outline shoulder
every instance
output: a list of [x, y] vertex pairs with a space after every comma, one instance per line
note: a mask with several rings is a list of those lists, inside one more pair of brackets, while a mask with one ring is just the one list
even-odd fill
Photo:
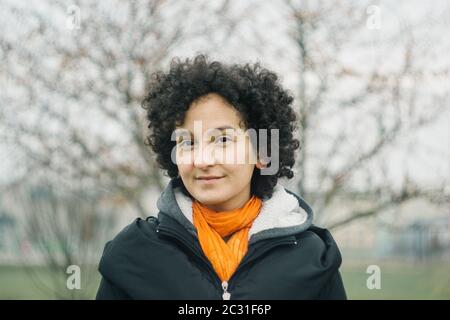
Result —
[[136, 262], [135, 260], [145, 257], [148, 253], [152, 252], [152, 248], [158, 245], [158, 240], [156, 230], [158, 223], [157, 217], [148, 217], [145, 219], [137, 218], [121, 230], [117, 234], [113, 239], [106, 242], [99, 264], [99, 271], [103, 274], [109, 270], [117, 269], [125, 265]]
[[305, 232], [305, 238], [308, 244], [312, 249], [315, 264], [314, 269], [315, 271], [322, 272], [324, 281], [320, 284], [320, 292], [316, 299], [329, 299], [336, 300], [347, 299], [346, 293], [339, 269], [342, 263], [342, 257], [340, 251], [336, 242], [328, 229], [318, 227], [313, 225]]
[[312, 224], [309, 228], [295, 236], [299, 239], [301, 239], [304, 241], [308, 241], [312, 245], [323, 248], [333, 246], [337, 246], [337, 244], [329, 230]]
[[111, 240], [106, 243], [105, 249], [112, 250], [125, 246], [130, 246], [146, 240], [156, 239], [156, 226], [158, 225], [158, 221], [156, 217], [150, 216], [145, 219], [137, 218], [118, 232], [116, 236]]
[[315, 225], [311, 225], [309, 228], [296, 236], [298, 244], [305, 256], [308, 256], [310, 260], [311, 258], [313, 263], [316, 263], [326, 269], [335, 270], [339, 268], [342, 262], [342, 257], [338, 246], [331, 233], [328, 229], [319, 227]]

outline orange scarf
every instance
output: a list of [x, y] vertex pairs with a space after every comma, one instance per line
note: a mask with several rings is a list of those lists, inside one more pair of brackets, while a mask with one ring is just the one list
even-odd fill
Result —
[[[262, 204], [261, 199], [253, 195], [246, 203], [243, 207], [228, 211], [218, 212], [210, 209], [196, 200], [194, 200], [192, 205], [193, 211], [193, 221], [197, 231], [200, 244], [206, 256], [211, 263], [219, 277], [223, 281], [228, 281], [231, 276], [237, 268], [240, 262], [247, 252], [248, 248], [248, 234], [254, 220], [259, 214]], [[230, 234], [234, 234], [226, 242], [222, 239]]]

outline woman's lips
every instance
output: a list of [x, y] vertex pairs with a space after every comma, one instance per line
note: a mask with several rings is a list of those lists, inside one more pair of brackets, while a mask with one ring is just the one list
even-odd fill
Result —
[[201, 184], [207, 184], [205, 185], [213, 184], [219, 181], [225, 177], [220, 177], [218, 178], [198, 178], [197, 181]]

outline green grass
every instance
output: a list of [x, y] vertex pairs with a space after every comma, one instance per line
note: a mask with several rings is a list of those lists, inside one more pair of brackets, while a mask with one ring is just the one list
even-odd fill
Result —
[[349, 299], [400, 299], [404, 300], [417, 299], [450, 299], [450, 264], [436, 262], [427, 264], [413, 265], [402, 263], [381, 263], [376, 264], [380, 267], [381, 275], [381, 289], [367, 289], [366, 281], [370, 275], [366, 273], [367, 266], [371, 264], [361, 265], [342, 265], [341, 270], [344, 283], [347, 293]]
[[[370, 275], [366, 273], [366, 269], [369, 264], [360, 264], [343, 263], [341, 271], [347, 293], [349, 299], [450, 299], [450, 265], [446, 263], [432, 263], [412, 266], [404, 263], [381, 262], [376, 264], [381, 268], [381, 289], [369, 290], [366, 285], [366, 280]], [[94, 299], [100, 279], [99, 273], [92, 271], [90, 279], [82, 272], [81, 290], [67, 290], [65, 280], [65, 275], [61, 271], [61, 278], [55, 283], [53, 274], [48, 268], [32, 268], [33, 277], [22, 267], [0, 266], [0, 299], [56, 299], [58, 296], [51, 292], [57, 291], [67, 299], [74, 298]]]
[[66, 275], [62, 269], [59, 276], [55, 276], [55, 273], [48, 268], [42, 267], [37, 267], [29, 268], [8, 266], [0, 266], [0, 299], [56, 299], [94, 299], [100, 280], [100, 275], [96, 272], [91, 271], [88, 275], [84, 274], [82, 267], [81, 284], [81, 288], [72, 290], [67, 289], [66, 280], [69, 275]]

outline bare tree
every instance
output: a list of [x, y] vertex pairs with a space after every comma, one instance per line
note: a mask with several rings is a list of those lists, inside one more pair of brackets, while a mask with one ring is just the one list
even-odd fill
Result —
[[69, 6], [62, 1], [46, 1], [41, 8], [20, 8], [13, 5], [3, 4], [4, 29], [15, 28], [12, 33], [4, 32], [0, 37], [1, 60], [0, 79], [3, 89], [0, 98], [1, 138], [22, 151], [25, 156], [22, 177], [32, 170], [34, 176], [39, 172], [70, 183], [81, 179], [90, 180], [92, 185], [98, 188], [122, 194], [135, 208], [142, 217], [148, 215], [141, 201], [143, 193], [150, 185], [163, 189], [161, 171], [156, 169], [156, 164], [149, 147], [145, 145], [145, 113], [140, 106], [152, 73], [166, 65], [175, 49], [190, 41], [197, 41], [207, 35], [210, 39], [214, 33], [225, 32], [225, 37], [230, 37], [240, 18], [226, 18], [229, 7], [229, 1], [218, 2], [215, 7], [207, 1], [182, 2], [176, 1], [155, 0], [120, 2], [113, 4], [102, 4], [89, 1], [81, 1], [75, 6]]
[[[100, 239], [106, 226], [111, 233], [112, 227], [104, 223], [98, 203], [100, 197], [117, 198], [130, 204], [141, 217], [150, 215], [143, 203], [145, 192], [152, 186], [163, 189], [162, 175], [149, 148], [145, 143], [145, 111], [140, 107], [152, 73], [166, 66], [177, 48], [194, 41], [203, 42], [203, 49], [216, 43], [208, 43], [218, 32], [223, 42], [232, 35], [239, 22], [239, 15], [229, 16], [230, 2], [226, 0], [213, 3], [206, 1], [171, 1], [167, 0], [106, 2], [80, 1], [75, 5], [67, 5], [64, 1], [50, 0], [31, 8], [12, 2], [2, 3], [0, 25], [3, 31], [0, 36], [0, 140], [15, 149], [17, 171], [11, 174], [11, 180], [5, 188], [33, 185], [44, 189], [46, 197], [37, 199], [26, 193], [17, 196], [16, 202], [23, 203], [21, 209], [25, 216], [25, 237], [32, 239], [52, 272], [52, 284], [39, 282], [42, 288], [59, 298], [77, 297], [65, 288], [66, 266], [73, 264], [91, 268], [92, 254], [99, 258], [98, 245], [104, 246], [105, 241]], [[48, 243], [54, 243], [56, 250], [50, 250]], [[241, 15], [252, 8], [248, 7], [240, 11]], [[41, 181], [46, 181], [46, 188], [41, 187]]]
[[[48, 297], [60, 299], [91, 299], [98, 285], [97, 264], [105, 242], [109, 239], [111, 230], [115, 225], [120, 209], [108, 199], [109, 204], [105, 202], [105, 195], [96, 193], [92, 190], [83, 189], [77, 190], [66, 190], [40, 180], [39, 184], [23, 184], [2, 194], [17, 205], [13, 208], [20, 226], [16, 231], [17, 247], [28, 244], [24, 253], [21, 257], [22, 267], [39, 290]], [[78, 268], [76, 274], [69, 268]], [[69, 284], [76, 284], [72, 288]]]
[[[331, 228], [342, 226], [354, 220], [378, 214], [388, 207], [396, 206], [413, 198], [426, 197], [433, 200], [448, 201], [444, 191], [447, 181], [443, 178], [440, 185], [431, 188], [423, 187], [405, 170], [402, 186], [394, 186], [389, 172], [389, 155], [396, 151], [407, 155], [408, 151], [404, 138], [413, 135], [445, 114], [450, 91], [448, 85], [438, 91], [429, 89], [448, 81], [450, 67], [448, 60], [436, 70], [427, 64], [437, 52], [437, 41], [432, 39], [429, 31], [419, 37], [415, 31], [433, 23], [443, 28], [448, 21], [448, 6], [446, 12], [436, 12], [426, 21], [411, 23], [386, 5], [372, 6], [368, 3], [297, 1], [286, 0], [285, 15], [292, 24], [289, 35], [297, 50], [296, 68], [298, 77], [297, 97], [301, 148], [298, 159], [298, 192], [312, 201], [319, 222], [326, 223]], [[373, 201], [373, 207], [349, 212], [348, 216], [330, 222], [332, 216], [330, 209], [333, 202], [353, 192], [362, 192]], [[388, 23], [388, 14], [393, 21], [379, 32], [377, 23]], [[369, 21], [377, 18], [381, 6], [384, 16], [382, 21]]]

